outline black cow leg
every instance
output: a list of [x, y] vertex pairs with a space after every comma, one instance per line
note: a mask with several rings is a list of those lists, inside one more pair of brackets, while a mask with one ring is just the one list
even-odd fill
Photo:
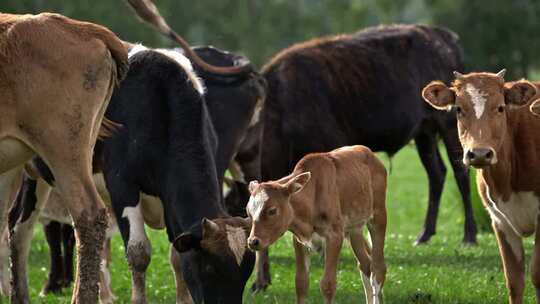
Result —
[[477, 243], [476, 237], [477, 229], [472, 207], [470, 189], [470, 179], [468, 170], [462, 162], [462, 149], [458, 138], [454, 135], [453, 137], [449, 131], [448, 134], [443, 133], [442, 136], [446, 147], [447, 153], [451, 163], [459, 190], [462, 197], [462, 201], [464, 206], [465, 219], [464, 228], [464, 234], [463, 243], [469, 245], [476, 245]]
[[257, 252], [257, 256], [256, 265], [257, 268], [256, 279], [251, 288], [251, 291], [254, 292], [265, 291], [271, 283], [270, 265], [269, 260], [269, 250], [265, 248], [265, 250]]
[[44, 296], [49, 293], [57, 293], [61, 292], [63, 285], [64, 268], [61, 243], [62, 239], [61, 224], [55, 221], [51, 221], [50, 223], [44, 226], [45, 237], [49, 247], [50, 259], [50, 265], [48, 278], [43, 287], [41, 292]]
[[68, 224], [62, 224], [62, 239], [64, 256], [63, 263], [63, 267], [64, 271], [63, 276], [63, 287], [69, 287], [74, 279], [74, 265], [73, 261], [75, 242], [75, 238], [74, 231], [72, 226]]
[[424, 225], [424, 229], [417, 238], [415, 242], [415, 245], [423, 244], [429, 241], [432, 236], [436, 233], [436, 225], [441, 196], [444, 184], [446, 172], [446, 168], [443, 162], [437, 146], [435, 134], [431, 133], [421, 133], [415, 139], [415, 141], [420, 158], [428, 176], [429, 182], [429, 195], [428, 208]]

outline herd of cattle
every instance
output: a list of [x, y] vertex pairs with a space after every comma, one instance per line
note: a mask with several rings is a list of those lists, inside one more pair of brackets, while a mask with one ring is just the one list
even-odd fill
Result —
[[[427, 243], [436, 232], [436, 222], [446, 171], [437, 144], [442, 138], [463, 200], [465, 214], [464, 243], [476, 244], [476, 228], [471, 206], [468, 167], [478, 168], [477, 188], [492, 220], [503, 262], [510, 303], [522, 303], [525, 283], [525, 261], [522, 238], [534, 234], [539, 239], [540, 193], [540, 116], [540, 84], [523, 80], [505, 83], [504, 72], [463, 74], [463, 53], [457, 36], [446, 29], [417, 25], [397, 25], [369, 28], [354, 34], [328, 37], [297, 44], [275, 55], [258, 74], [247, 58], [211, 47], [190, 48], [166, 23], [150, 0], [127, 0], [141, 18], [181, 45], [183, 49], [152, 49], [122, 41], [104, 27], [52, 14], [22, 15], [0, 14], [0, 231], [0, 291], [15, 303], [29, 303], [27, 264], [34, 224], [42, 220], [51, 256], [51, 269], [42, 293], [57, 292], [74, 282], [72, 303], [113, 303], [115, 298], [110, 285], [110, 237], [119, 230], [132, 276], [132, 303], [146, 303], [145, 274], [151, 259], [151, 245], [144, 228], [165, 229], [171, 245], [170, 262], [175, 274], [177, 303], [241, 303], [246, 283], [257, 263], [256, 290], [264, 290], [270, 283], [268, 247], [288, 231], [292, 232], [296, 259], [296, 291], [298, 304], [307, 300], [310, 249], [324, 253], [325, 266], [320, 286], [325, 303], [332, 303], [335, 294], [338, 261], [344, 238], [349, 238], [362, 277], [367, 303], [381, 303], [386, 271], [384, 252], [386, 225], [386, 169], [372, 151], [382, 151], [392, 156], [413, 139], [429, 180], [429, 202], [424, 228], [415, 243]], [[536, 294], [540, 298], [540, 241], [536, 241], [530, 271]], [[75, 244], [77, 253], [75, 280], [72, 261]], [[362, 234], [366, 225], [371, 242]]]

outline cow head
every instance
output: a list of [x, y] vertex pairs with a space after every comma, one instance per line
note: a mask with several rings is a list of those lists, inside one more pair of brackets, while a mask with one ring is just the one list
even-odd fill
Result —
[[248, 241], [248, 247], [253, 250], [261, 250], [266, 248], [273, 243], [287, 231], [294, 218], [294, 212], [290, 202], [291, 196], [301, 191], [310, 179], [311, 173], [307, 172], [296, 175], [282, 183], [279, 181], [274, 181], [259, 183], [253, 180], [248, 187], [251, 194], [247, 207], [247, 214], [251, 218], [252, 222], [250, 235]]
[[250, 220], [237, 217], [230, 217], [211, 220], [205, 219], [189, 231], [182, 234], [173, 242], [174, 246], [181, 254], [182, 272], [191, 294], [196, 303], [242, 303], [242, 298], [245, 285], [251, 274], [255, 260], [254, 254], [246, 248], [246, 240], [250, 225]]
[[496, 74], [488, 73], [472, 73], [465, 75], [455, 72], [456, 79], [450, 88], [440, 81], [432, 82], [423, 89], [422, 96], [430, 105], [439, 110], [447, 110], [454, 109], [457, 116], [459, 136], [464, 152], [463, 161], [465, 165], [471, 165], [478, 168], [492, 165], [497, 163], [497, 154], [507, 133], [507, 111], [513, 107], [519, 107], [527, 104], [536, 93], [536, 87], [528, 81], [521, 81], [509, 83], [505, 83], [504, 78], [505, 69]]

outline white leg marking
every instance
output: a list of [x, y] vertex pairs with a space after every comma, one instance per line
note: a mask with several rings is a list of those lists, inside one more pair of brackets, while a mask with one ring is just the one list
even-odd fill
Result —
[[373, 304], [381, 304], [381, 284], [377, 282], [376, 278], [375, 277], [373, 272], [371, 275], [371, 285], [373, 289]]
[[240, 265], [243, 259], [245, 253], [247, 241], [244, 229], [241, 227], [234, 227], [226, 224], [226, 229], [227, 235], [228, 245], [234, 255], [238, 265]]
[[247, 206], [247, 210], [253, 219], [255, 221], [259, 220], [259, 218], [263, 209], [264, 205], [264, 204], [269, 198], [265, 190], [261, 189], [260, 191], [255, 194], [255, 196], [251, 195]]
[[466, 91], [470, 96], [473, 104], [476, 117], [478, 119], [482, 116], [483, 112], [484, 112], [487, 94], [479, 90], [473, 85], [469, 83], [466, 86]]
[[373, 300], [373, 288], [371, 284], [370, 278], [367, 276], [362, 272], [361, 272], [364, 289], [366, 298], [366, 303], [371, 304]]
[[134, 207], [127, 207], [123, 210], [122, 217], [127, 218], [129, 222], [129, 235], [128, 246], [130, 246], [139, 243], [145, 242], [147, 239], [145, 234], [144, 225], [144, 221], [141, 210], [141, 204], [139, 203]]

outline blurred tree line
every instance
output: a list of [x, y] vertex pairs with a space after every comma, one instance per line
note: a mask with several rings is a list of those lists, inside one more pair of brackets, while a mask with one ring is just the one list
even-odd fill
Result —
[[[315, 0], [155, 0], [161, 12], [173, 28], [195, 45], [208, 44], [247, 55], [256, 65], [260, 66], [279, 50], [297, 42], [324, 35], [356, 31], [365, 27], [385, 23], [421, 23], [445, 26], [459, 34], [465, 51], [467, 71], [479, 70], [496, 71], [506, 66], [510, 78], [528, 77], [540, 67], [540, 56], [536, 56], [540, 49], [540, 36], [535, 33], [540, 24], [540, 1], [532, 0]], [[12, 13], [34, 13], [46, 11], [58, 12], [70, 17], [102, 24], [110, 28], [123, 39], [156, 47], [169, 47], [174, 45], [150, 28], [138, 21], [124, 0], [3, 0], [0, 4], [0, 11]]]

